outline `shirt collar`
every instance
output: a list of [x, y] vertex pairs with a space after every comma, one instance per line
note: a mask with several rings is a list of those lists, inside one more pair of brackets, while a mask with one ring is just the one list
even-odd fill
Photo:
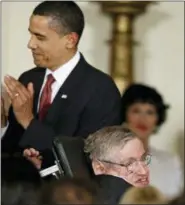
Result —
[[48, 70], [47, 68], [45, 76], [46, 77], [50, 74], [52, 74], [55, 79], [58, 83], [62, 85], [63, 82], [69, 75], [75, 67], [79, 61], [80, 59], [80, 54], [78, 50], [75, 55], [67, 62], [63, 65], [59, 67], [59, 68], [52, 72], [49, 68]]

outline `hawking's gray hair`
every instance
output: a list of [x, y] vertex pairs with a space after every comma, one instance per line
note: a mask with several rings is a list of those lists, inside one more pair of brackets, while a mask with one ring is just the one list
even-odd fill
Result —
[[90, 135], [88, 137], [85, 141], [84, 152], [89, 156], [92, 161], [92, 159], [105, 160], [110, 160], [112, 157], [113, 153], [115, 153], [115, 151], [119, 151], [124, 147], [127, 142], [135, 138], [137, 138], [137, 136], [127, 128], [122, 126], [109, 126], [111, 127], [106, 127], [101, 129]]

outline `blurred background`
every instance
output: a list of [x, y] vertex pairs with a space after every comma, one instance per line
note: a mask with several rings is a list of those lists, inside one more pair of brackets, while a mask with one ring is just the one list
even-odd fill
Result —
[[[132, 34], [133, 40], [137, 42], [133, 47], [132, 54], [132, 59], [133, 65], [128, 66], [128, 69], [132, 69], [132, 82], [141, 82], [153, 86], [159, 90], [163, 95], [166, 103], [170, 104], [171, 107], [169, 111], [168, 119], [164, 126], [160, 129], [160, 132], [153, 136], [151, 142], [153, 146], [167, 151], [174, 152], [183, 157], [184, 143], [184, 2], [159, 2], [156, 4], [148, 4], [145, 11], [135, 17], [132, 22], [133, 26]], [[31, 53], [27, 48], [29, 37], [28, 27], [30, 15], [33, 9], [39, 2], [16, 2], [4, 1], [2, 4], [2, 81], [5, 74], [10, 74], [17, 78], [24, 71], [34, 67]], [[79, 48], [89, 63], [106, 73], [111, 74], [111, 67], [110, 62], [111, 54], [111, 46], [109, 41], [113, 38], [112, 33], [112, 29], [116, 24], [115, 20], [110, 12], [103, 12], [103, 4], [99, 2], [83, 2], [77, 1], [84, 13], [86, 22], [85, 30], [80, 43]]]

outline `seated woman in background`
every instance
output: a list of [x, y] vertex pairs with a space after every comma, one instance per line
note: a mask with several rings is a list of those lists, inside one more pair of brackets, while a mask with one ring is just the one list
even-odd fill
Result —
[[153, 88], [140, 84], [133, 84], [127, 88], [123, 94], [122, 99], [122, 107], [123, 125], [127, 127], [137, 134], [143, 142], [146, 150], [148, 150], [152, 155], [152, 162], [150, 165], [150, 184], [156, 187], [163, 193], [168, 197], [172, 198], [179, 194], [182, 188], [182, 183], [183, 179], [182, 176], [182, 172], [179, 159], [171, 154], [161, 150], [149, 146], [149, 140], [151, 135], [158, 130], [161, 125], [165, 122], [166, 118], [166, 113], [168, 106], [164, 104], [162, 96]]
[[120, 201], [120, 204], [166, 204], [167, 202], [167, 201], [163, 194], [156, 188], [152, 186], [147, 186], [142, 188], [134, 187], [130, 188], [125, 192]]

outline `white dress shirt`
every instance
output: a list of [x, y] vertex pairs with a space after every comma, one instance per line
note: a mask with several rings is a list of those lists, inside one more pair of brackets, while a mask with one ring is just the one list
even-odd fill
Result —
[[[47, 80], [47, 76], [50, 74], [52, 74], [55, 79], [55, 81], [52, 85], [51, 87], [52, 91], [51, 98], [51, 104], [53, 100], [58, 92], [60, 88], [63, 84], [67, 78], [73, 70], [79, 61], [80, 59], [80, 54], [78, 50], [75, 55], [66, 63], [54, 71], [52, 72], [51, 70], [47, 69], [45, 75], [42, 87], [40, 91], [40, 93], [39, 97], [37, 111], [39, 108], [41, 94]], [[1, 138], [3, 137], [8, 127], [8, 123], [7, 126], [3, 128], [1, 128]]]
[[180, 194], [183, 188], [183, 173], [180, 161], [180, 159], [176, 156], [170, 153], [160, 150], [158, 150], [154, 148], [150, 148], [150, 151], [152, 155], [152, 160], [150, 166], [149, 165], [150, 171], [150, 184], [154, 186], [160, 190], [166, 197], [171, 198], [175, 197]]

